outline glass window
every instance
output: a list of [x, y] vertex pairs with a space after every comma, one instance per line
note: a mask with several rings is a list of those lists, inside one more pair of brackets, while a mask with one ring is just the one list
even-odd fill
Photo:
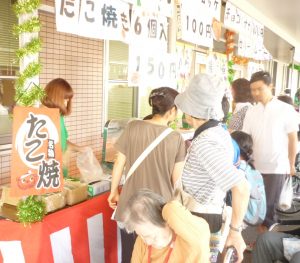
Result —
[[15, 91], [14, 87], [16, 78], [19, 68], [15, 53], [18, 48], [18, 38], [12, 34], [12, 28], [14, 24], [17, 24], [17, 18], [12, 10], [12, 6], [15, 1], [7, 0], [1, 0], [0, 9], [0, 146], [0, 150], [6, 148], [3, 145], [11, 144], [12, 138], [12, 119], [10, 114], [14, 105], [14, 101]]
[[152, 89], [152, 87], [147, 87], [149, 88], [143, 88], [139, 93], [139, 112], [138, 116], [139, 118], [143, 118], [148, 115], [152, 113], [152, 109], [150, 105], [149, 104], [148, 100], [150, 93]]
[[152, 88], [145, 88], [141, 89], [137, 87], [129, 87], [127, 79], [128, 71], [128, 54], [129, 52], [127, 44], [117, 41], [109, 41], [109, 63], [108, 98], [108, 107], [107, 105], [108, 112], [107, 116], [108, 120], [117, 119], [125, 119], [135, 117], [143, 118], [151, 113], [151, 108], [148, 103], [148, 98]]
[[128, 86], [127, 77], [128, 55], [128, 45], [118, 41], [109, 41], [109, 72], [108, 95], [108, 119], [118, 119], [129, 118], [134, 116], [134, 95], [133, 88]]

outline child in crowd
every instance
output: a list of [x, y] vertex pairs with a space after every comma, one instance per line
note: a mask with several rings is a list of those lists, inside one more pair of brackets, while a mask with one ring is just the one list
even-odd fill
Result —
[[[239, 146], [240, 150], [240, 154], [239, 169], [243, 170], [250, 186], [250, 197], [248, 206], [246, 214], [244, 218], [244, 224], [253, 226], [261, 224], [265, 218], [266, 214], [266, 197], [263, 178], [259, 171], [255, 169], [253, 162], [252, 156], [253, 150], [253, 141], [250, 135], [244, 132], [240, 131], [235, 131], [231, 133], [232, 137], [236, 142]], [[247, 246], [247, 250], [252, 250], [253, 244]]]

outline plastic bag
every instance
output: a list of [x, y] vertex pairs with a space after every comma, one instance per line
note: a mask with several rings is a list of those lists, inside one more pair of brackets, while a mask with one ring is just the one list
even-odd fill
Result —
[[293, 199], [293, 193], [292, 180], [291, 176], [288, 176], [285, 181], [282, 189], [280, 195], [278, 204], [278, 208], [283, 211], [285, 211], [291, 208], [291, 206]]
[[284, 256], [288, 261], [290, 261], [295, 253], [299, 252], [300, 250], [300, 239], [295, 237], [292, 237], [288, 238], [283, 238]]
[[92, 182], [99, 181], [104, 178], [103, 177], [103, 171], [98, 161], [94, 155], [93, 150], [90, 148], [87, 149], [89, 150], [79, 153], [77, 157], [77, 167], [79, 168], [81, 175], [80, 177], [81, 181], [87, 183], [87, 184]]

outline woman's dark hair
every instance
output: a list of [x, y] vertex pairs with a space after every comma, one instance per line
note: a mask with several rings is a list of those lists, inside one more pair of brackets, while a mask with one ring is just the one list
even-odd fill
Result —
[[149, 104], [152, 108], [152, 115], [158, 114], [162, 116], [169, 110], [173, 108], [171, 107], [176, 107], [174, 103], [175, 97], [179, 94], [178, 91], [168, 87], [161, 87], [151, 91], [149, 98]]
[[293, 101], [291, 97], [287, 95], [280, 95], [276, 97], [278, 98], [277, 99], [281, 101], [291, 105], [294, 106]]
[[271, 84], [272, 80], [270, 75], [269, 72], [263, 71], [259, 71], [254, 73], [253, 73], [250, 80], [250, 84], [251, 84], [258, 81], [263, 81], [264, 83], [265, 84], [269, 86]]
[[[72, 101], [73, 95], [73, 90], [70, 84], [65, 80], [61, 78], [57, 78], [52, 80], [46, 85], [45, 90], [46, 95], [42, 102], [43, 105], [50, 108], [58, 108], [60, 112], [61, 115], [66, 116], [64, 115], [69, 115], [71, 112]], [[68, 98], [68, 102], [66, 106], [65, 107], [64, 100]]]
[[231, 133], [231, 137], [236, 141], [239, 146], [240, 150], [240, 154], [243, 159], [254, 169], [255, 169], [252, 157], [253, 149], [252, 150], [253, 145], [253, 141], [251, 136], [248, 134], [244, 132], [240, 131], [235, 131]]
[[254, 101], [252, 96], [250, 87], [250, 83], [247, 79], [243, 78], [238, 78], [240, 79], [237, 79], [232, 82], [233, 98], [234, 102], [238, 103], [241, 102], [248, 102], [253, 103], [253, 101]]
[[145, 120], [149, 120], [153, 118], [153, 114], [150, 114], [146, 116], [142, 119]]

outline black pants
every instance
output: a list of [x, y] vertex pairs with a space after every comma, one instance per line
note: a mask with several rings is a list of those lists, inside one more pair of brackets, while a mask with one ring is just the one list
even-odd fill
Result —
[[266, 195], [267, 209], [266, 217], [263, 223], [263, 225], [267, 227], [268, 228], [277, 222], [277, 217], [275, 211], [276, 207], [277, 208], [280, 195], [285, 179], [287, 175], [283, 174], [262, 174], [264, 182]]
[[127, 233], [124, 229], [121, 229], [121, 235], [122, 253], [122, 263], [130, 263], [135, 241], [137, 236], [135, 233], [130, 233], [132, 234]]
[[210, 231], [211, 233], [215, 233], [219, 231], [221, 229], [222, 225], [222, 214], [206, 214], [194, 212], [191, 213], [194, 215], [200, 217], [206, 220], [209, 225]]

